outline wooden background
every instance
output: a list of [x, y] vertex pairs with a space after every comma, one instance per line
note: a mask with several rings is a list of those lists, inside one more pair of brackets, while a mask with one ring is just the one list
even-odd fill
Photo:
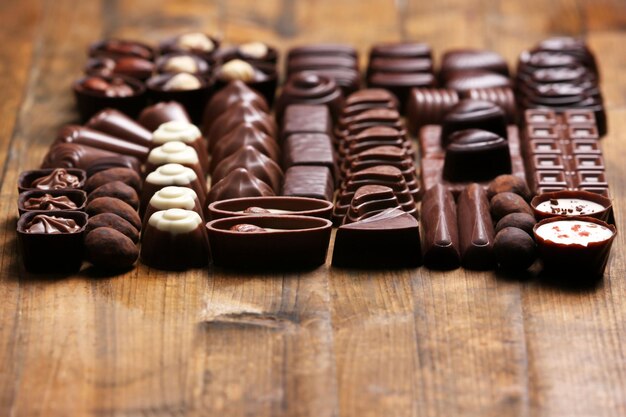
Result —
[[59, 125], [77, 119], [69, 84], [81, 73], [87, 43], [111, 35], [154, 40], [186, 30], [221, 31], [230, 42], [261, 40], [283, 47], [305, 42], [325, 41], [350, 42], [364, 54], [373, 42], [406, 39], [428, 41], [439, 55], [444, 49], [464, 46], [493, 48], [514, 63], [518, 53], [544, 37], [557, 34], [584, 35], [599, 58], [611, 134], [603, 140], [607, 170], [618, 221], [625, 219], [626, 181], [626, 3], [622, 0], [427, 1], [385, 0], [231, 0], [203, 1], [1, 0], [0, 5], [0, 158], [4, 163], [0, 201], [2, 227], [0, 269], [0, 416], [336, 416], [347, 417], [430, 416], [626, 416], [626, 295], [624, 233], [618, 235], [604, 282], [595, 290], [571, 291], [529, 280], [461, 270], [443, 273], [419, 269], [373, 273], [320, 268], [304, 274], [240, 275], [207, 269], [171, 275], [141, 267], [123, 276], [99, 277], [88, 271], [72, 277], [44, 277], [25, 274], [16, 255], [16, 183], [18, 172], [38, 166]]

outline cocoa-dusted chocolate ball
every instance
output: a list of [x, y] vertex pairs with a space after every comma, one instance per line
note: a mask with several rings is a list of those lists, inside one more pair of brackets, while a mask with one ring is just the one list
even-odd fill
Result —
[[524, 179], [515, 175], [507, 174], [500, 175], [493, 179], [490, 183], [487, 190], [488, 197], [490, 199], [498, 193], [507, 192], [511, 192], [519, 195], [527, 201], [530, 201], [531, 193], [527, 184]]
[[503, 192], [497, 194], [491, 199], [490, 204], [491, 208], [490, 209], [494, 221], [497, 221], [508, 214], [515, 213], [526, 213], [532, 216], [533, 212], [528, 203], [519, 195], [511, 192]]
[[515, 227], [507, 227], [497, 232], [494, 242], [494, 251], [497, 262], [500, 268], [510, 270], [525, 270], [533, 264], [536, 259], [536, 245], [534, 239], [528, 235], [525, 231]]
[[530, 235], [528, 236], [533, 236], [533, 228], [536, 223], [536, 219], [532, 216], [526, 213], [510, 213], [501, 218], [497, 223], [495, 229], [496, 233], [505, 228], [510, 227], [515, 227], [520, 229], [524, 231]]

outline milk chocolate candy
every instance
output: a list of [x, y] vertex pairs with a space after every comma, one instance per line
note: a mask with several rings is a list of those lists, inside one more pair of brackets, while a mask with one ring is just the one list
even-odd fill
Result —
[[[194, 148], [185, 144], [184, 142], [176, 141], [168, 142], [151, 150], [146, 162], [146, 172], [152, 172], [158, 167], [167, 164], [180, 164], [186, 167], [193, 169], [198, 178], [204, 178], [204, 172], [197, 154]], [[201, 184], [205, 184], [203, 180]], [[204, 192], [207, 190], [204, 187]]]
[[206, 142], [198, 128], [190, 123], [179, 121], [171, 121], [163, 124], [156, 129], [152, 135], [152, 146], [157, 147], [169, 142], [182, 142], [191, 147], [195, 150], [204, 174], [208, 171], [209, 166], [208, 153], [206, 147]]
[[201, 217], [196, 211], [174, 208], [156, 212], [150, 216], [146, 228], [142, 234], [142, 243], [140, 257], [143, 263], [153, 268], [165, 270], [183, 270], [201, 267], [207, 264], [209, 260], [209, 249], [207, 232]]
[[208, 75], [210, 71], [210, 67], [208, 63], [197, 55], [185, 52], [178, 52], [176, 53], [171, 53], [160, 56], [156, 61], [156, 71], [160, 73], [170, 73], [174, 74], [181, 73], [187, 73], [204, 76]]
[[298, 133], [319, 133], [331, 136], [333, 123], [328, 107], [324, 105], [293, 104], [286, 107], [281, 130], [281, 137], [283, 141], [290, 135]]
[[97, 76], [115, 76], [119, 75], [138, 79], [143, 81], [151, 76], [155, 69], [155, 65], [152, 61], [142, 58], [129, 56], [117, 57], [118, 58], [101, 56], [88, 59], [84, 69], [85, 74]]
[[404, 130], [399, 130], [393, 127], [383, 126], [375, 126], [366, 129], [355, 135], [348, 135], [341, 143], [338, 150], [339, 158], [342, 160], [348, 156], [357, 154], [363, 151], [379, 146], [391, 146], [400, 147], [406, 149], [409, 154], [413, 155], [413, 147]]
[[512, 87], [511, 80], [507, 77], [493, 72], [477, 70], [465, 71], [451, 74], [445, 85], [446, 88], [454, 89], [462, 95], [466, 95], [470, 89], [490, 88], [501, 87], [499, 88]]
[[324, 44], [311, 44], [294, 47], [289, 50], [287, 56], [287, 60], [289, 61], [294, 57], [303, 55], [314, 56], [322, 56], [329, 55], [333, 56], [342, 55], [356, 59], [358, 57], [356, 49], [350, 45], [340, 44], [322, 43]]
[[300, 166], [296, 165], [288, 168], [285, 174], [281, 195], [288, 196], [316, 198], [328, 201], [332, 201], [334, 192], [334, 182], [331, 171], [325, 166]]
[[236, 127], [220, 139], [212, 150], [210, 167], [209, 171], [212, 172], [219, 162], [243, 148], [250, 146], [254, 148], [274, 161], [280, 161], [280, 149], [275, 139], [271, 137], [266, 133], [260, 130], [250, 123], [243, 123]]
[[117, 58], [122, 57], [134, 57], [149, 60], [153, 60], [155, 53], [154, 48], [144, 43], [127, 39], [106, 39], [91, 44], [88, 51], [88, 55], [91, 57], [97, 57], [101, 56]]
[[372, 88], [382, 88], [391, 91], [397, 98], [399, 102], [401, 113], [403, 110], [410, 92], [412, 88], [428, 88], [435, 87], [436, 83], [434, 75], [430, 73], [390, 73], [376, 72], [368, 77], [368, 86]]
[[432, 269], [454, 269], [460, 266], [461, 260], [460, 256], [459, 233], [457, 222], [457, 209], [452, 193], [442, 185], [437, 184], [425, 192], [422, 199], [421, 212], [422, 242], [424, 265]]
[[430, 124], [441, 124], [446, 113], [459, 102], [459, 95], [455, 90], [438, 88], [414, 88], [410, 92], [406, 106], [407, 124], [407, 129], [414, 135], [418, 135], [420, 127]]
[[152, 135], [151, 131], [147, 129], [137, 122], [120, 112], [114, 109], [105, 109], [94, 115], [85, 125], [85, 127], [102, 132], [111, 136], [145, 147], [151, 147], [152, 139]]
[[360, 221], [340, 226], [336, 234], [333, 253], [332, 265], [338, 267], [373, 268], [390, 268], [415, 267], [421, 265], [421, 256], [419, 226], [417, 220], [412, 216], [396, 208], [391, 208]]
[[73, 90], [78, 110], [82, 121], [86, 121], [96, 113], [107, 108], [112, 108], [118, 110], [131, 117], [135, 117], [146, 104], [146, 89], [142, 82], [133, 78], [121, 76], [87, 76], [76, 81], [73, 85]]
[[328, 135], [321, 133], [302, 133], [289, 135], [283, 144], [283, 168], [287, 169], [295, 165], [301, 165], [324, 166], [328, 167], [334, 178], [338, 179], [338, 168], [332, 142]]
[[392, 189], [388, 187], [379, 185], [366, 185], [357, 189], [352, 198], [347, 214], [343, 220], [343, 224], [354, 223], [372, 216], [384, 210], [391, 208], [400, 208], [400, 205]]
[[173, 120], [191, 123], [191, 120], [185, 108], [179, 103], [175, 101], [163, 101], [147, 107], [142, 111], [138, 118], [138, 122], [148, 130], [152, 132], [158, 128], [162, 124]]
[[201, 206], [204, 207], [206, 193], [205, 192], [206, 186], [203, 179], [197, 176], [196, 172], [192, 169], [179, 164], [166, 164], [158, 167], [155, 171], [151, 172], [146, 176], [142, 189], [140, 201], [140, 216], [143, 216], [151, 198], [159, 190], [167, 186], [174, 186], [191, 188], [195, 192], [199, 199]]
[[211, 174], [211, 178], [212, 184], [215, 184], [224, 178], [236, 168], [244, 168], [252, 175], [269, 185], [276, 194], [279, 190], [282, 183], [283, 175], [282, 170], [278, 164], [252, 146], [246, 146], [219, 162]]
[[248, 104], [262, 112], [269, 113], [269, 106], [262, 96], [241, 80], [233, 80], [214, 94], [208, 103], [204, 111], [202, 123], [202, 130], [204, 134], [208, 134], [212, 124], [217, 118], [235, 104], [240, 102]]
[[450, 109], [443, 119], [441, 137], [442, 145], [446, 146], [449, 142], [450, 135], [456, 131], [468, 129], [480, 129], [495, 133], [499, 136], [508, 139], [506, 117], [502, 109], [494, 103], [483, 101], [464, 99]]
[[134, 157], [143, 162], [148, 157], [149, 148], [145, 146], [103, 133], [86, 127], [75, 125], [66, 125], [59, 130], [56, 139], [56, 143], [71, 143], [83, 145], [93, 148], [100, 149], [118, 154]]
[[505, 139], [491, 132], [478, 129], [468, 129], [454, 132], [449, 138], [449, 143], [446, 148], [443, 172], [443, 178], [449, 181], [484, 181], [494, 178], [499, 175], [511, 173], [511, 162], [509, 146]]
[[336, 83], [334, 79], [311, 72], [300, 72], [292, 75], [287, 81], [284, 86], [281, 94], [276, 103], [276, 108], [275, 108], [277, 120], [282, 121], [283, 115], [287, 106], [293, 104], [322, 104], [328, 106], [330, 113], [334, 120], [338, 119], [344, 101], [342, 92]]
[[278, 75], [276, 69], [276, 65], [271, 63], [255, 63], [238, 59], [234, 59], [225, 62], [215, 70], [216, 89], [218, 90], [234, 80], [240, 80], [247, 84], [253, 89], [258, 92], [263, 96], [270, 107], [273, 104], [278, 82]]
[[[89, 176], [101, 169], [106, 169], [114, 167], [123, 167], [130, 168], [138, 172], [140, 169], [140, 163], [138, 159], [134, 157], [121, 154], [76, 143], [57, 143], [51, 146], [45, 156], [41, 166], [43, 168], [77, 168], [87, 171]], [[99, 168], [97, 171], [93, 168]]]
[[489, 203], [484, 188], [480, 185], [475, 183], [467, 186], [461, 193], [458, 200], [458, 225], [461, 261], [463, 267], [467, 269], [483, 270], [492, 268], [495, 264], [493, 249], [493, 244], [495, 235], [494, 228], [490, 214]]
[[180, 103], [185, 109], [192, 121], [196, 124], [201, 123], [202, 112], [210, 96], [212, 85], [210, 81], [202, 77], [186, 73], [180, 73], [176, 74], [160, 74], [152, 77], [146, 81], [147, 92], [150, 99], [157, 102], [164, 101], [175, 101]]
[[381, 89], [365, 89], [352, 93], [347, 97], [342, 111], [340, 120], [346, 118], [353, 116], [364, 111], [379, 108], [393, 110], [398, 110], [398, 105], [397, 98], [387, 90]]
[[270, 115], [263, 111], [259, 110], [249, 103], [239, 102], [232, 106], [218, 117], [211, 126], [211, 128], [206, 135], [209, 142], [209, 152], [212, 152], [216, 144], [227, 134], [242, 124], [247, 123], [251, 124], [260, 130], [272, 137], [277, 137], [277, 128], [276, 123]]
[[267, 197], [245, 197], [219, 201], [210, 204], [208, 208], [211, 220], [228, 217], [245, 217], [261, 215], [279, 215], [290, 216], [294, 215], [318, 217], [326, 219], [329, 219], [332, 211], [332, 203], [327, 201], [316, 199], [301, 197], [273, 196]]
[[206, 198], [207, 204], [217, 201], [234, 198], [260, 196], [273, 196], [275, 193], [271, 186], [261, 180], [253, 175], [246, 168], [235, 168], [219, 181], [213, 184]]
[[228, 47], [221, 47], [216, 53], [214, 57], [216, 61], [227, 62], [233, 59], [240, 59], [254, 64], [257, 63], [266, 63], [276, 64], [278, 60], [278, 50], [274, 47], [265, 43], [257, 41], [254, 41]]
[[18, 190], [20, 193], [31, 189], [44, 191], [70, 189], [81, 189], [85, 186], [86, 175], [85, 171], [80, 169], [50, 168], [42, 169], [23, 171], [18, 178]]
[[425, 43], [413, 43], [407, 42], [405, 43], [382, 43], [372, 46], [370, 53], [370, 59], [377, 57], [402, 58], [419, 58], [432, 59], [432, 51], [430, 46]]
[[468, 98], [475, 100], [492, 102], [500, 107], [505, 113], [507, 119], [507, 123], [512, 124], [516, 122], [517, 116], [517, 111], [515, 97], [511, 88], [507, 87], [493, 87], [489, 88], [478, 88], [470, 89], [467, 93]]
[[469, 49], [449, 50], [443, 54], [440, 72], [440, 78], [444, 82], [450, 79], [453, 74], [471, 71], [479, 70], [496, 73], [509, 77], [509, 72], [508, 65], [502, 56], [493, 51]]
[[142, 229], [146, 227], [149, 219], [155, 212], [175, 208], [194, 211], [200, 215], [204, 222], [204, 212], [197, 195], [193, 189], [185, 187], [171, 186], [166, 186], [153, 194], [147, 206], [143, 216]]
[[17, 224], [18, 245], [22, 255], [22, 261], [27, 271], [37, 273], [71, 273], [79, 270], [82, 262], [84, 248], [83, 244], [84, 232], [87, 221], [87, 214], [80, 211], [71, 211], [57, 210], [59, 211], [48, 212], [30, 211], [21, 216]]
[[20, 216], [26, 212], [31, 211], [53, 211], [60, 210], [79, 211], [84, 209], [87, 196], [84, 191], [76, 189], [52, 189], [50, 190], [28, 190], [21, 193], [18, 198], [18, 211]]
[[213, 56], [220, 47], [221, 41], [218, 37], [199, 32], [188, 32], [162, 41], [159, 45], [160, 54], [165, 54], [177, 52], [185, 52], [200, 56], [208, 62], [212, 61]]

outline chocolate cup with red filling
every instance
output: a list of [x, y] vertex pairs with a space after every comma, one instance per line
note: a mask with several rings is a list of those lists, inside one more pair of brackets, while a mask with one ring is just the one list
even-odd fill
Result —
[[18, 211], [20, 216], [29, 211], [55, 211], [59, 210], [74, 211], [84, 211], [87, 195], [84, 191], [76, 189], [60, 189], [56, 190], [31, 190], [25, 191], [18, 196]]
[[[133, 118], [137, 116], [147, 103], [146, 98], [146, 88], [142, 82], [133, 78], [121, 76], [105, 76], [97, 77], [89, 76], [78, 79], [73, 85], [74, 94], [78, 110], [82, 121], [85, 122], [101, 110], [108, 108], [113, 108]], [[118, 88], [121, 84], [123, 90], [113, 93], [111, 89]], [[111, 87], [115, 82], [118, 87]]]
[[[594, 283], [603, 276], [609, 258], [611, 247], [617, 233], [615, 226], [606, 223], [598, 219], [590, 217], [578, 217], [574, 218], [558, 217], [541, 220], [534, 226], [533, 231], [539, 254], [544, 266], [544, 275], [558, 277], [561, 281], [574, 284]], [[541, 232], [542, 226], [557, 222], [577, 222], [575, 221], [590, 223], [599, 228], [604, 228], [611, 232], [610, 236], [598, 241], [589, 242], [585, 245], [583, 240], [588, 236], [583, 236], [587, 232], [583, 230], [571, 230], [571, 232], [580, 234], [580, 243], [573, 243], [569, 244], [557, 243], [544, 237]]]
[[[78, 271], [81, 266], [83, 257], [85, 228], [88, 217], [86, 213], [79, 211], [61, 211], [44, 212], [36, 211], [25, 213], [18, 221], [17, 226], [18, 244], [24, 266], [29, 272], [40, 273], [70, 273]], [[75, 223], [78, 229], [71, 233], [62, 232], [58, 233], [28, 232], [28, 225], [32, 222], [34, 217], [42, 214], [71, 220]]]
[[[611, 200], [597, 193], [579, 190], [562, 190], [564, 191], [549, 192], [537, 195], [531, 200], [531, 205], [536, 219], [541, 220], [549, 218], [562, 216], [569, 217], [592, 217], [607, 222], [611, 216], [612, 208], [612, 204]], [[565, 207], [559, 208], [558, 204], [551, 205], [554, 209], [550, 213], [538, 209], [537, 206], [544, 202], [557, 199], [561, 199], [572, 200], [570, 199], [582, 200], [601, 205], [604, 209], [591, 212], [584, 202], [571, 208], [571, 211]]]

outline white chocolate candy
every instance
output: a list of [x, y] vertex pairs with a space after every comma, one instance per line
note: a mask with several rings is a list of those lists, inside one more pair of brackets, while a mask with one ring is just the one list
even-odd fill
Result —
[[170, 163], [185, 164], [197, 164], [199, 160], [196, 150], [193, 147], [189, 146], [182, 142], [178, 141], [173, 141], [171, 142], [167, 142], [162, 145], [151, 150], [148, 156], [147, 162], [157, 165], [161, 165]]
[[158, 129], [152, 134], [153, 143], [160, 145], [169, 142], [177, 141], [186, 143], [186, 144], [194, 142], [197, 139], [201, 137], [201, 131], [194, 125], [184, 121], [170, 121], [160, 125]]
[[146, 180], [147, 183], [161, 185], [188, 185], [198, 178], [194, 170], [177, 163], [170, 163], [158, 167], [156, 170], [147, 175]]
[[239, 48], [240, 53], [246, 56], [259, 59], [264, 57], [268, 54], [268, 49], [267, 45], [261, 42], [251, 42], [240, 45]]
[[175, 75], [165, 82], [162, 87], [164, 91], [183, 91], [199, 89], [202, 85], [199, 79], [193, 75], [188, 73], [183, 72]]
[[188, 233], [194, 231], [202, 222], [201, 217], [194, 211], [175, 208], [159, 211], [158, 211], [151, 215], [148, 221], [149, 225], [159, 230], [175, 234]]
[[575, 220], [562, 220], [545, 223], [536, 229], [536, 234], [545, 240], [553, 242], [557, 244], [566, 245], [571, 245], [575, 244], [587, 247], [589, 243], [606, 241], [613, 236], [613, 231], [599, 224], [585, 221]]
[[211, 52], [215, 49], [215, 45], [213, 41], [207, 36], [203, 33], [197, 32], [185, 34], [180, 36], [177, 41], [177, 45], [182, 49], [189, 51], [196, 51]]
[[189, 210], [193, 210], [196, 206], [196, 202], [197, 196], [194, 190], [190, 188], [174, 186], [167, 186], [156, 192], [150, 200], [149, 204], [159, 210], [165, 210], [175, 208]]
[[593, 214], [603, 211], [605, 208], [604, 206], [595, 202], [583, 199], [573, 198], [556, 198], [554, 199], [546, 200], [537, 205], [536, 209], [545, 213], [552, 214], [556, 214], [568, 216], [577, 216]]
[[251, 64], [245, 61], [238, 59], [233, 60], [229, 61], [222, 66], [220, 74], [222, 78], [230, 81], [235, 80], [239, 80], [245, 82], [249, 82], [254, 79], [255, 71]]
[[181, 55], [183, 56], [174, 56], [170, 58], [164, 63], [163, 68], [165, 71], [175, 73], [196, 73], [198, 70], [198, 66], [196, 61], [193, 57], [189, 56]]

